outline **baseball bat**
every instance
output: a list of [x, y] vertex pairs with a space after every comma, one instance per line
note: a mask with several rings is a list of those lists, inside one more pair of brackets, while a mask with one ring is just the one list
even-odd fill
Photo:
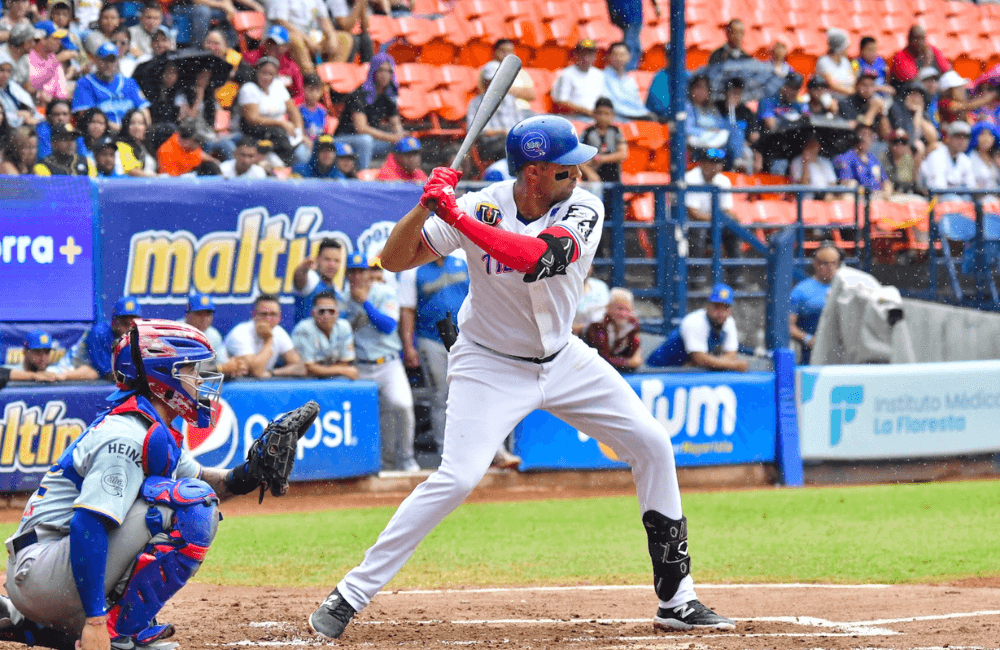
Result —
[[513, 83], [522, 66], [521, 60], [515, 54], [510, 54], [503, 59], [485, 92], [467, 133], [449, 168], [457, 170], [481, 133], [502, 102]]

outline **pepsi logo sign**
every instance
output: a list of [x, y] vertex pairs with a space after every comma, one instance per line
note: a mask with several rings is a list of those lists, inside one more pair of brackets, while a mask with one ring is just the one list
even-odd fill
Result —
[[542, 159], [548, 152], [550, 143], [547, 134], [539, 131], [530, 131], [522, 136], [521, 145], [522, 154], [527, 158], [534, 160]]

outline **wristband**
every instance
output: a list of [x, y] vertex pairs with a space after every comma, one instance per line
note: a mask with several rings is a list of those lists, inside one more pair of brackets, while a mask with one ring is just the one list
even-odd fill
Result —
[[107, 618], [106, 614], [99, 617], [86, 618], [86, 625], [98, 626], [107, 625]]
[[229, 493], [236, 495], [243, 495], [248, 494], [254, 490], [259, 486], [260, 481], [248, 475], [246, 462], [229, 471], [223, 480], [224, 486]]

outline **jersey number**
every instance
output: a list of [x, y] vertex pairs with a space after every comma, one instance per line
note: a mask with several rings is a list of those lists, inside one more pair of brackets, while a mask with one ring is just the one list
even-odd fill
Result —
[[481, 256], [485, 264], [485, 269], [488, 275], [495, 274], [511, 273], [515, 270], [497, 261], [492, 259], [491, 255], [485, 254]]

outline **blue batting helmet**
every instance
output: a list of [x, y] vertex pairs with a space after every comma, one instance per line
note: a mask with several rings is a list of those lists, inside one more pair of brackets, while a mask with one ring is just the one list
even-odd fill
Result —
[[550, 115], [541, 115], [528, 118], [518, 123], [508, 133], [506, 143], [506, 154], [509, 173], [514, 177], [520, 168], [528, 164], [538, 162], [550, 162], [566, 165], [577, 165], [591, 159], [598, 151], [595, 147], [581, 143], [571, 122], [562, 117]]

